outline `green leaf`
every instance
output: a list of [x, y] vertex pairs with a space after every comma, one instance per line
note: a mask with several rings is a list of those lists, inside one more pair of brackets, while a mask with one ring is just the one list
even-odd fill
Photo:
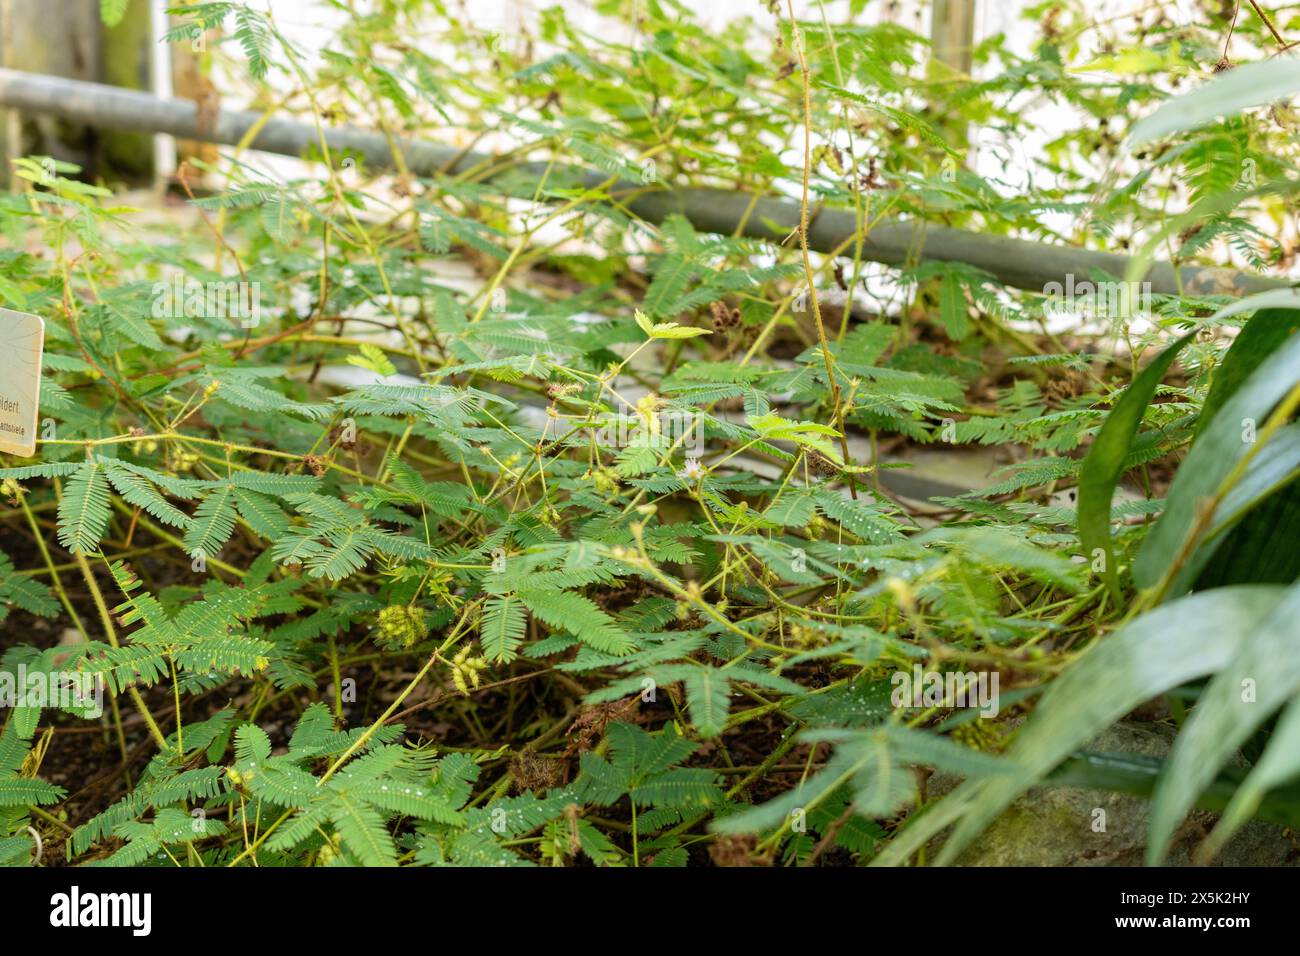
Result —
[[46, 804], [57, 802], [63, 795], [64, 791], [60, 788], [41, 780], [18, 777], [0, 778], [0, 807], [19, 807], [31, 804]]
[[[1294, 485], [1296, 476], [1293, 472], [1290, 485], [1271, 494], [1219, 539], [1210, 539], [1200, 546], [1189, 565], [1193, 571], [1204, 560], [1204, 565], [1196, 577], [1193, 588], [1198, 590], [1238, 583], [1288, 583], [1300, 579], [1300, 549], [1275, 547], [1275, 542], [1300, 540], [1300, 497]], [[1247, 480], [1243, 479], [1234, 492], [1246, 490]], [[1180, 589], [1183, 581], [1176, 579], [1172, 589]], [[1287, 432], [1292, 433], [1296, 426], [1289, 426]], [[1253, 472], [1246, 477], [1253, 479]]]
[[635, 644], [612, 618], [586, 597], [575, 593], [562, 591], [520, 590], [518, 596], [535, 616], [553, 628], [570, 632], [582, 642], [600, 652], [620, 656], [627, 654], [635, 649]]
[[[1241, 386], [1267, 357], [1277, 350], [1283, 342], [1300, 328], [1300, 300], [1294, 309], [1270, 308], [1261, 310], [1239, 331], [1220, 366], [1215, 370], [1212, 386], [1201, 409], [1197, 431], [1203, 431], [1224, 404]], [[1287, 298], [1297, 298], [1297, 290], [1283, 290]], [[1216, 318], [1222, 318], [1228, 310], [1222, 310], [1216, 314]]]
[[121, 308], [111, 305], [106, 305], [102, 313], [113, 330], [120, 333], [139, 345], [152, 350], [162, 350], [164, 346], [157, 333], [147, 320], [147, 313], [134, 311], [128, 308]]
[[[1042, 782], [1042, 786], [1083, 788], [1130, 794], [1148, 799], [1154, 791], [1164, 764], [1160, 758], [1140, 754], [1079, 752], [1074, 754]], [[1256, 818], [1286, 826], [1300, 826], [1300, 789], [1292, 784], [1265, 795], [1252, 810]], [[1239, 767], [1228, 767], [1198, 796], [1196, 807], [1218, 813], [1226, 813], [1235, 795], [1239, 793], [1247, 777], [1246, 772]], [[1198, 857], [1213, 845], [1208, 840], [1198, 852]]]
[[1086, 559], [1092, 561], [1100, 549], [1103, 562], [1102, 575], [1116, 599], [1120, 598], [1118, 571], [1112, 547], [1109, 524], [1114, 491], [1124, 470], [1134, 436], [1157, 387], [1176, 356], [1195, 334], [1188, 333], [1167, 348], [1138, 375], [1111, 410], [1084, 460], [1079, 479], [1077, 520], [1080, 543]]
[[84, 554], [94, 552], [103, 536], [111, 515], [109, 486], [103, 467], [96, 461], [86, 460], [66, 484], [58, 510], [58, 536], [61, 544], [71, 552]]
[[[660, 261], [653, 279], [641, 304], [646, 314], [656, 318], [665, 317], [674, 314], [670, 309], [684, 294], [697, 268], [690, 260], [681, 255], [665, 255]], [[642, 328], [649, 332], [643, 323]]]
[[1300, 701], [1292, 701], [1283, 711], [1275, 727], [1265, 751], [1236, 790], [1203, 847], [1207, 855], [1212, 856], [1259, 810], [1269, 792], [1300, 777]]
[[397, 866], [395, 845], [378, 812], [359, 799], [340, 794], [329, 805], [330, 818], [346, 849], [355, 855], [361, 866]]
[[1295, 623], [1300, 619], [1300, 585], [1294, 585], [1285, 592], [1266, 618], [1245, 633], [1239, 653], [1209, 683], [1176, 739], [1152, 798], [1146, 861], [1154, 866], [1165, 857], [1175, 830], [1200, 793], [1258, 726], [1280, 707], [1300, 694], [1300, 640]]
[[268, 72], [272, 32], [264, 16], [256, 11], [243, 6], [236, 6], [235, 11], [236, 30], [233, 36], [240, 45], [248, 58], [250, 75], [256, 79], [262, 79]]
[[331, 581], [339, 581], [362, 569], [374, 550], [374, 540], [365, 528], [353, 528], [333, 529], [324, 533], [329, 546], [308, 557], [306, 563], [311, 577], [324, 577]]
[[712, 737], [720, 733], [725, 726], [730, 704], [730, 684], [723, 673], [708, 667], [701, 667], [684, 675], [683, 684], [686, 692], [691, 718], [701, 736]]
[[844, 528], [864, 541], [873, 544], [885, 544], [902, 540], [902, 527], [899, 522], [885, 513], [879, 505], [868, 499], [865, 492], [856, 500], [833, 489], [819, 489], [814, 492], [818, 507], [827, 517], [840, 523]]
[[270, 740], [265, 731], [253, 724], [244, 723], [236, 731], [236, 759], [241, 762], [250, 761], [264, 762], [270, 757], [271, 749]]
[[673, 323], [652, 323], [644, 312], [638, 309], [635, 313], [635, 319], [639, 327], [652, 339], [682, 339], [712, 334], [710, 330], [694, 327], [688, 327]]
[[1260, 429], [1274, 405], [1300, 382], [1300, 336], [1291, 336], [1268, 358], [1264, 361], [1223, 405], [1208, 426], [1199, 434], [1179, 469], [1168, 491], [1165, 510], [1144, 541], [1133, 565], [1134, 578], [1141, 588], [1153, 587], [1173, 570], [1176, 558], [1190, 556], [1193, 547], [1206, 528], [1198, 515], [1205, 499], [1214, 500], [1239, 461], [1256, 446], [1243, 439], [1243, 425], [1249, 419]]
[[75, 462], [45, 462], [29, 465], [10, 467], [0, 469], [0, 480], [9, 478], [20, 480], [38, 477], [49, 478], [66, 476], [75, 473], [81, 468], [83, 464]]
[[1167, 134], [1195, 129], [1221, 117], [1234, 116], [1248, 109], [1288, 98], [1300, 90], [1300, 60], [1292, 56], [1280, 56], [1275, 59], [1238, 66], [1218, 74], [1196, 90], [1167, 101], [1152, 114], [1134, 125], [1129, 137], [1130, 145], [1137, 146]]
[[508, 662], [516, 659], [518, 647], [522, 644], [527, 625], [527, 619], [522, 605], [518, 598], [511, 596], [491, 598], [485, 605], [480, 627], [480, 643], [485, 653], [495, 662]]
[[1182, 565], [1169, 590], [1180, 594], [1195, 580], [1197, 590], [1223, 583], [1271, 582], [1284, 584], [1294, 579], [1298, 569], [1296, 549], [1276, 548], [1270, 543], [1276, 540], [1293, 540], [1300, 527], [1300, 498], [1290, 486], [1300, 475], [1300, 422], [1281, 428], [1256, 454], [1245, 473], [1217, 506], [1193, 555]]
[[142, 509], [148, 514], [162, 523], [172, 527], [187, 528], [191, 522], [190, 517], [172, 505], [140, 474], [125, 468], [110, 459], [101, 459], [107, 477], [124, 501]]
[[269, 496], [241, 488], [235, 488], [233, 492], [240, 516], [247, 522], [254, 532], [268, 539], [274, 540], [283, 534], [289, 525], [288, 517]]
[[199, 505], [195, 512], [192, 523], [184, 538], [184, 548], [194, 558], [215, 557], [233, 533], [236, 520], [236, 514], [233, 484], [225, 483], [211, 492]]
[[939, 290], [940, 317], [949, 338], [955, 341], [961, 341], [970, 334], [970, 325], [967, 313], [967, 304], [963, 285], [960, 278], [957, 274], [950, 272], [943, 276]]
[[287, 243], [292, 239], [297, 231], [297, 216], [298, 204], [291, 200], [287, 194], [282, 192], [275, 199], [269, 199], [259, 206], [259, 216], [263, 226], [269, 236], [281, 243]]
[[117, 26], [123, 19], [128, 6], [128, 0], [100, 0], [100, 16], [104, 25], [111, 28]]
[[347, 356], [348, 363], [372, 371], [381, 376], [390, 376], [396, 374], [396, 369], [383, 350], [371, 343], [362, 343], [359, 347], [360, 355]]

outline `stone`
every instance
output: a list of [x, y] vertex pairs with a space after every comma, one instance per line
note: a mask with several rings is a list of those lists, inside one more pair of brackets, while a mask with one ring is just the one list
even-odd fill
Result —
[[[1022, 796], [961, 854], [957, 864], [963, 866], [1141, 866], [1144, 862], [1148, 816], [1148, 800], [1132, 795], [1071, 787], [1038, 787]], [[1242, 827], [1212, 865], [1219, 866], [1278, 866], [1300, 864], [1300, 842], [1288, 828], [1254, 819]], [[1083, 749], [1094, 752], [1131, 753], [1164, 758], [1171, 748], [1177, 730], [1168, 724], [1124, 722], [1115, 725]], [[1165, 865], [1190, 866], [1197, 843], [1213, 827], [1217, 814], [1194, 809], [1178, 833]], [[930, 777], [927, 788], [930, 798], [949, 792], [960, 780], [953, 775], [937, 773]], [[941, 844], [939, 840], [927, 850], [931, 859]], [[1104, 818], [1104, 830], [1096, 828]]]

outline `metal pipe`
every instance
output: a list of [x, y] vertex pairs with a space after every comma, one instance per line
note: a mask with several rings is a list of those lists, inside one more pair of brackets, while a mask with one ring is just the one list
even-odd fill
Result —
[[[864, 239], [862, 254], [868, 260], [895, 266], [919, 260], [964, 262], [981, 269], [1009, 286], [1045, 293], [1050, 283], [1084, 282], [1096, 271], [1123, 278], [1131, 258], [1124, 255], [967, 231], [915, 221], [892, 221], [875, 226]], [[259, 112], [227, 110], [203, 117], [193, 101], [158, 98], [145, 93], [109, 86], [0, 68], [0, 106], [102, 127], [165, 133], [181, 138], [234, 146], [263, 117]], [[794, 201], [769, 196], [758, 199], [741, 192], [705, 188], [661, 189], [621, 180], [608, 189], [640, 217], [655, 224], [674, 214], [682, 215], [701, 231], [731, 235], [742, 221], [744, 236], [781, 242], [798, 227], [800, 208]], [[1243, 295], [1291, 285], [1290, 281], [1227, 269], [1181, 265], [1182, 291], [1195, 294]], [[491, 157], [418, 140], [402, 139], [397, 142], [407, 168], [415, 174], [455, 173], [491, 164]], [[273, 117], [258, 131], [250, 145], [259, 151], [301, 157], [320, 149], [315, 126]], [[325, 127], [322, 134], [331, 152], [361, 155], [369, 167], [391, 169], [395, 162], [386, 137], [347, 126]], [[854, 212], [820, 207], [814, 211], [808, 235], [810, 247], [824, 253], [836, 250], [854, 237], [857, 226]], [[522, 180], [538, 181], [548, 163], [517, 164], [487, 178], [505, 191]], [[1145, 278], [1154, 294], [1177, 294], [1180, 288], [1174, 267], [1168, 262], [1154, 262]], [[549, 167], [551, 182], [566, 178], [593, 187], [609, 181], [610, 174], [568, 167]]]

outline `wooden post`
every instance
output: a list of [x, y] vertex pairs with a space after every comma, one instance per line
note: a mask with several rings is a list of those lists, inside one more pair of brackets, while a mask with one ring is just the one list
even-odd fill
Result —
[[[969, 79], [972, 67], [975, 12], [975, 0], [933, 0], [930, 37], [931, 41], [930, 78], [936, 81], [946, 81], [950, 84]], [[960, 152], [968, 147], [969, 129], [958, 112], [950, 107], [948, 97], [938, 92], [930, 101], [932, 126], [954, 151]], [[937, 307], [940, 301], [941, 279], [935, 277], [919, 284], [914, 292], [914, 301], [928, 309]], [[941, 175], [947, 180], [956, 179], [957, 163], [952, 156], [944, 156]], [[967, 152], [966, 165], [973, 164], [974, 157], [973, 150]]]
[[[130, 89], [152, 92], [152, 61], [156, 53], [152, 27], [151, 0], [129, 0], [126, 12], [122, 20], [114, 26], [101, 28], [103, 58], [101, 82]], [[153, 138], [150, 134], [117, 130], [103, 132], [99, 142], [98, 168], [101, 178], [107, 181], [119, 180], [137, 184], [151, 181], [154, 171]]]
[[[150, 0], [130, 0], [123, 20], [111, 29], [102, 25], [99, 0], [0, 0], [0, 66], [55, 76], [110, 84], [143, 91], [150, 91], [150, 65], [153, 54]], [[93, 181], [140, 183], [153, 177], [152, 139], [148, 134], [99, 130], [92, 126], [70, 123], [48, 115], [22, 114], [14, 110], [0, 110], [0, 185], [9, 183], [12, 159], [26, 155], [46, 155], [81, 166], [83, 178]]]
[[[208, 50], [210, 43], [215, 43], [220, 36], [220, 27], [192, 37], [191, 41], [173, 44], [170, 52], [171, 60], [170, 77], [173, 97], [194, 101], [201, 117], [210, 118], [216, 115], [220, 108], [220, 97], [208, 73], [211, 65], [211, 56]], [[210, 164], [217, 163], [218, 151], [213, 144], [196, 140], [182, 139], [175, 142], [175, 165], [178, 166], [192, 157]], [[173, 16], [169, 28], [179, 25], [180, 19]], [[192, 171], [191, 176], [198, 175]]]
[[[929, 72], [932, 80], [947, 80], [950, 84], [961, 78], [969, 78], [972, 67], [975, 9], [975, 0], [934, 0], [930, 35], [932, 48]], [[931, 102], [933, 126], [954, 149], [960, 151], [968, 144], [968, 127], [964, 122], [950, 118], [947, 98], [937, 94]]]
[[934, 0], [931, 28], [932, 60], [959, 74], [969, 75], [972, 67], [975, 13], [975, 0]]
[[[91, 81], [100, 78], [101, 57], [98, 0], [0, 0], [0, 62], [7, 67]], [[27, 154], [40, 154], [75, 163], [89, 169], [96, 133], [89, 126], [69, 124], [49, 117], [19, 114], [12, 110], [3, 110], [3, 123], [0, 127], [0, 143], [3, 147], [3, 166], [0, 175], [7, 183], [11, 170], [11, 160]]]

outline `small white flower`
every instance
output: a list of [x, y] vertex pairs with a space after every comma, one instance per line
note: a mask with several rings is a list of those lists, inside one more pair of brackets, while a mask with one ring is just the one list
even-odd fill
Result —
[[684, 468], [679, 475], [682, 479], [689, 481], [695, 481], [704, 475], [704, 469], [698, 457], [688, 457], [685, 462]]

